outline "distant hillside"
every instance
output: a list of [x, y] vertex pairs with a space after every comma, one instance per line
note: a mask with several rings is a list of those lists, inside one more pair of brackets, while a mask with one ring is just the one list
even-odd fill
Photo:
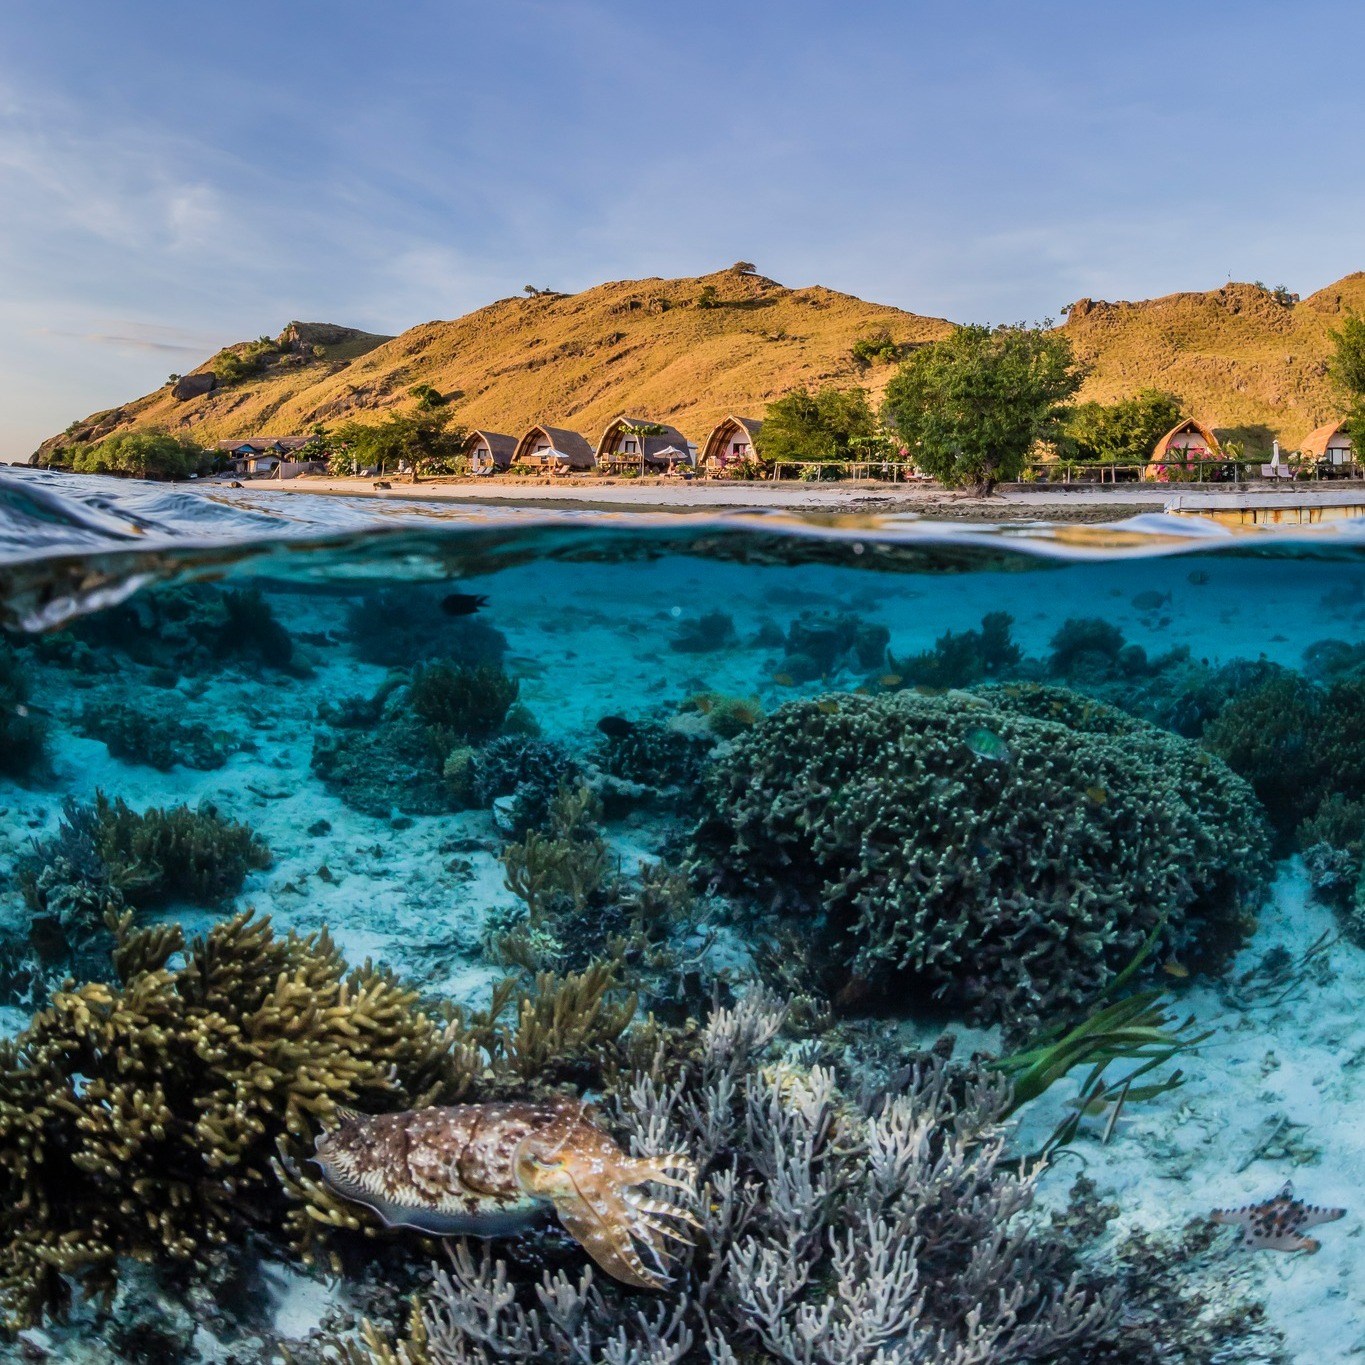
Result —
[[[901, 349], [945, 335], [951, 324], [818, 287], [789, 289], [761, 276], [731, 270], [698, 278], [612, 282], [572, 295], [550, 293], [502, 300], [453, 321], [429, 321], [392, 339], [328, 324], [291, 324], [273, 344], [239, 343], [177, 382], [116, 409], [92, 415], [40, 446], [39, 456], [69, 442], [100, 439], [115, 431], [158, 425], [208, 442], [223, 438], [304, 433], [314, 424], [411, 408], [410, 387], [427, 383], [447, 396], [454, 418], [463, 425], [518, 434], [537, 422], [573, 427], [594, 439], [609, 420], [624, 412], [670, 422], [698, 443], [726, 411], [761, 417], [765, 403], [799, 385], [862, 383], [878, 397], [895, 368], [889, 360], [860, 366], [853, 355], [854, 342], [885, 332]], [[1341, 408], [1326, 375], [1330, 331], [1348, 306], [1365, 314], [1365, 273], [1357, 273], [1292, 305], [1258, 286], [1241, 284], [1136, 303], [1081, 300], [1071, 308], [1063, 328], [1092, 372], [1080, 396], [1108, 401], [1151, 385], [1175, 392], [1189, 411], [1254, 454], [1278, 437], [1287, 449]], [[698, 303], [707, 289], [715, 293], [714, 307]]]
[[[285, 330], [283, 353], [267, 360], [260, 375], [185, 397], [193, 382], [170, 387], [80, 422], [39, 449], [136, 427], [161, 426], [207, 441], [239, 436], [306, 432], [313, 424], [413, 407], [408, 390], [420, 382], [445, 393], [458, 423], [516, 434], [539, 422], [578, 429], [594, 439], [611, 419], [625, 412], [670, 422], [698, 443], [729, 410], [760, 417], [766, 403], [800, 384], [863, 382], [879, 392], [895, 367], [880, 363], [863, 370], [852, 358], [854, 341], [884, 331], [898, 344], [928, 341], [948, 333], [950, 324], [817, 287], [791, 290], [759, 275], [728, 271], [697, 278], [607, 283], [571, 296], [551, 293], [502, 300], [453, 321], [425, 322], [392, 339], [372, 338], [360, 354], [314, 338], [324, 327], [302, 324], [303, 346], [296, 340], [301, 324]], [[716, 304], [704, 308], [696, 302], [709, 285]], [[208, 376], [209, 361], [193, 373]]]
[[1108, 303], [1083, 299], [1070, 307], [1065, 328], [1079, 358], [1094, 368], [1080, 397], [1109, 402], [1149, 385], [1177, 394], [1189, 412], [1216, 430], [1220, 438], [1244, 441], [1249, 455], [1268, 449], [1274, 437], [1291, 450], [1309, 431], [1343, 412], [1341, 402], [1326, 374], [1332, 347], [1329, 335], [1347, 308], [1365, 314], [1365, 272], [1356, 272], [1292, 305], [1279, 302], [1273, 293], [1254, 285], [1234, 283], [1206, 293], [1180, 293], [1149, 301]]

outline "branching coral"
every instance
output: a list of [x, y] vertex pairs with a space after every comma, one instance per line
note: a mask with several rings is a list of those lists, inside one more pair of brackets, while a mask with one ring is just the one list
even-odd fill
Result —
[[582, 779], [582, 768], [562, 743], [523, 735], [502, 735], [477, 748], [467, 746], [454, 749], [446, 759], [444, 773], [457, 802], [486, 808], [498, 797], [512, 797], [509, 815], [511, 830], [517, 834], [545, 827], [550, 818], [551, 803], [563, 786], [576, 791]]
[[712, 744], [709, 736], [650, 720], [631, 722], [609, 717], [615, 724], [598, 726], [603, 732], [597, 753], [600, 769], [609, 776], [656, 790], [692, 791], [700, 781], [706, 756]]
[[29, 945], [41, 970], [105, 976], [109, 941], [105, 918], [127, 906], [142, 910], [184, 900], [215, 908], [239, 891], [249, 871], [270, 865], [270, 850], [248, 827], [220, 816], [210, 805], [194, 811], [185, 806], [136, 813], [120, 799], [110, 800], [99, 792], [92, 803], [67, 802], [57, 833], [17, 861], [17, 881], [30, 907]]
[[1062, 1237], [1019, 1219], [1033, 1197], [1032, 1179], [1001, 1161], [1003, 1138], [995, 1121], [1007, 1088], [986, 1078], [964, 1079], [937, 1065], [916, 1072], [902, 1096], [863, 1107], [843, 1094], [829, 1069], [762, 1059], [781, 1024], [781, 1012], [760, 996], [714, 1014], [684, 1070], [670, 1081], [656, 1065], [619, 1090], [615, 1119], [639, 1155], [661, 1155], [669, 1142], [691, 1153], [708, 1179], [697, 1247], [675, 1247], [675, 1281], [647, 1303], [628, 1300], [618, 1287], [577, 1262], [528, 1276], [489, 1250], [456, 1243], [448, 1269], [440, 1269], [417, 1331], [404, 1347], [373, 1345], [392, 1359], [443, 1365], [486, 1365], [511, 1359], [537, 1365], [566, 1360], [734, 1364], [741, 1360], [787, 1365], [901, 1365], [930, 1360], [958, 1365], [1048, 1358], [1115, 1345], [1119, 1310], [1114, 1292], [1086, 1282]]
[[518, 694], [518, 683], [494, 664], [462, 665], [434, 661], [414, 668], [409, 690], [408, 701], [416, 716], [431, 729], [438, 749], [446, 754], [461, 745], [482, 743], [498, 732]]
[[279, 1155], [301, 1161], [311, 1149], [312, 1124], [342, 1102], [386, 1108], [426, 1102], [436, 1092], [453, 1098], [470, 1079], [472, 1053], [453, 1047], [446, 1026], [417, 1010], [414, 994], [385, 973], [366, 966], [350, 973], [326, 934], [278, 939], [267, 922], [243, 913], [214, 928], [177, 969], [167, 964], [185, 946], [177, 928], [134, 931], [124, 917], [117, 949], [118, 985], [92, 984], [60, 993], [17, 1040], [0, 1043], [0, 1298], [10, 1322], [25, 1323], [65, 1307], [69, 1275], [88, 1292], [108, 1298], [116, 1285], [120, 1258], [189, 1263], [249, 1228], [284, 1228], [288, 1205], [271, 1163]]
[[813, 939], [859, 980], [876, 982], [899, 972], [981, 1020], [1004, 1019], [1012, 1028], [1069, 1011], [1093, 999], [1162, 921], [1163, 939], [1192, 964], [1224, 954], [1247, 930], [1266, 883], [1268, 843], [1257, 804], [1245, 783], [1197, 747], [1083, 697], [1057, 690], [998, 686], [969, 697], [835, 695], [786, 705], [744, 736], [717, 760], [708, 785], [715, 812], [696, 836], [703, 861], [780, 912], [800, 915]]

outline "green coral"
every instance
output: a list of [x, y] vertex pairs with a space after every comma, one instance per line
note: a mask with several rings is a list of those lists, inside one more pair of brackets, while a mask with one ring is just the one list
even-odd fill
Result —
[[494, 664], [463, 665], [446, 662], [434, 662], [415, 667], [409, 689], [409, 702], [417, 717], [431, 729], [438, 748], [445, 753], [463, 745], [478, 745], [499, 732], [519, 692], [519, 684]]
[[1247, 785], [1197, 746], [1062, 688], [994, 687], [969, 696], [929, 697], [907, 692], [878, 697], [841, 694], [788, 704], [739, 739], [716, 762], [708, 783], [714, 814], [699, 828], [695, 851], [733, 883], [808, 925], [809, 952], [842, 963], [845, 989], [858, 981], [886, 985], [897, 973], [983, 1022], [1001, 1019], [1013, 1028], [1076, 1009], [1094, 998], [1161, 925], [1163, 943], [1194, 965], [1224, 953], [1246, 933], [1267, 881], [1268, 840], [1258, 805]]

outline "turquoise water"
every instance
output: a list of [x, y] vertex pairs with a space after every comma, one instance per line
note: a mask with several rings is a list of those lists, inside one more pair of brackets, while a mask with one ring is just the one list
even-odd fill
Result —
[[[1359, 1282], [1365, 892], [1365, 567], [1359, 528], [1234, 534], [1194, 519], [1140, 518], [1117, 529], [942, 527], [922, 522], [459, 512], [413, 503], [215, 493], [11, 474], [0, 493], [0, 581], [8, 629], [0, 679], [0, 1031], [0, 1287], [13, 1359], [382, 1360], [788, 1361], [1345, 1359], [1365, 1342]], [[1118, 1008], [1149, 1030], [1081, 1045], [1040, 1084], [1036, 1050]], [[479, 1176], [475, 1119], [532, 1164]], [[627, 1180], [629, 1158], [690, 1159], [682, 1186]], [[1209, 1214], [1267, 1202], [1289, 1183], [1279, 1222]], [[646, 1194], [676, 1239], [630, 1222]], [[348, 1184], [328, 1150], [356, 1151], [365, 1179]], [[435, 1105], [456, 1118], [374, 1128]]]

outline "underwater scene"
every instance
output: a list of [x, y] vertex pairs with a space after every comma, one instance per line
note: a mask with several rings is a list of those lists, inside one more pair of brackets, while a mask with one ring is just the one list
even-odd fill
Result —
[[13, 473], [0, 509], [0, 1361], [482, 1365], [505, 1361], [623, 1365], [963, 1365], [1347, 1360], [1365, 1348], [1365, 536], [1358, 526], [1236, 532], [1194, 518], [1142, 517], [1116, 527], [970, 527], [891, 519], [558, 514], [171, 488]]

